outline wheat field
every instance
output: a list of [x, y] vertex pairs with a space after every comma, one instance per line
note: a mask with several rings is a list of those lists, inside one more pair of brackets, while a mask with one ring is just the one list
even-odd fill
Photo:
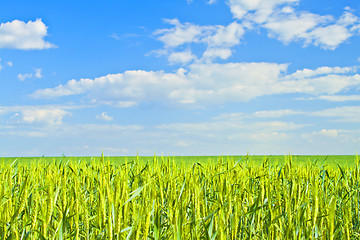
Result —
[[354, 166], [332, 166], [310, 163], [300, 166], [294, 165], [290, 155], [283, 164], [272, 164], [265, 158], [262, 164], [254, 165], [248, 162], [246, 158], [234, 159], [219, 158], [217, 161], [208, 163], [180, 164], [172, 160], [154, 157], [151, 161], [143, 162], [137, 159], [120, 164], [114, 164], [102, 157], [99, 161], [56, 161], [49, 163], [36, 162], [28, 164], [20, 164], [16, 159], [13, 163], [0, 162], [0, 239], [7, 239], [352, 239], [360, 237], [360, 193], [359, 188], [360, 172], [358, 157]]

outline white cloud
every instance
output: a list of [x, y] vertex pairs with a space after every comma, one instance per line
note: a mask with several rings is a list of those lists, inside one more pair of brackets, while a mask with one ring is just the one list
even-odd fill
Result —
[[177, 132], [184, 134], [193, 135], [200, 135], [206, 137], [215, 138], [218, 136], [227, 137], [232, 136], [232, 139], [239, 134], [243, 136], [249, 135], [249, 133], [254, 133], [258, 134], [263, 133], [269, 133], [289, 131], [301, 128], [305, 125], [291, 123], [293, 122], [273, 121], [243, 121], [236, 119], [229, 118], [227, 119], [222, 119], [216, 120], [197, 123], [175, 123], [158, 125], [157, 128], [161, 130], [169, 130]]
[[83, 108], [88, 106], [75, 105], [77, 106], [55, 105], [49, 105], [37, 106], [23, 105], [21, 106], [0, 106], [0, 114], [12, 114], [12, 116], [9, 120], [9, 124], [25, 124], [46, 125], [53, 126], [62, 124], [62, 121], [65, 116], [69, 116], [72, 114], [68, 110]]
[[[118, 148], [127, 149], [123, 154], [135, 155], [137, 152], [143, 155], [155, 154], [174, 155], [182, 155], [191, 154], [195, 155], [214, 154], [244, 154], [248, 151], [258, 154], [332, 154], [355, 153], [360, 143], [359, 130], [344, 130], [331, 126], [321, 127], [312, 132], [307, 131], [309, 127], [315, 127], [306, 123], [297, 123], [274, 119], [267, 120], [253, 117], [281, 117], [295, 113], [289, 109], [256, 112], [252, 113], [232, 112], [220, 114], [203, 121], [189, 122], [177, 122], [142, 126], [138, 125], [98, 124], [69, 124], [67, 120], [60, 125], [38, 124], [19, 124], [14, 122], [5, 126], [0, 126], [0, 136], [7, 136], [10, 142], [17, 141], [27, 149], [36, 146], [43, 146], [39, 144], [38, 138], [51, 137], [53, 143], [57, 145], [56, 153], [60, 154], [64, 152], [68, 155], [72, 153], [79, 155], [100, 154], [102, 149], [107, 154], [121, 154]], [[49, 155], [49, 150], [42, 148], [40, 151]], [[19, 111], [18, 120], [23, 118], [21, 111]], [[46, 109], [60, 108], [47, 106]], [[20, 108], [11, 108], [11, 112]], [[301, 122], [302, 117], [296, 122]]]
[[33, 78], [33, 77], [37, 78], [41, 78], [43, 77], [42, 74], [42, 69], [38, 68], [34, 70], [34, 73], [28, 73], [22, 74], [18, 74], [18, 76], [17, 76], [20, 81], [23, 81], [29, 78]]
[[205, 50], [197, 58], [198, 62], [202, 62], [209, 63], [219, 59], [226, 60], [232, 55], [232, 48], [239, 44], [246, 31], [255, 28], [265, 28], [268, 32], [268, 36], [279, 40], [287, 44], [294, 41], [302, 42], [304, 47], [311, 44], [326, 49], [334, 50], [357, 32], [360, 25], [360, 19], [352, 13], [350, 9], [346, 9], [342, 16], [336, 20], [332, 15], [320, 15], [304, 11], [299, 12], [293, 7], [300, 1], [296, 0], [229, 0], [228, 4], [235, 18], [242, 20], [241, 22], [235, 21], [227, 25], [214, 25], [202, 26], [190, 23], [182, 23], [177, 19], [168, 19], [164, 21], [169, 24], [174, 26], [167, 29], [159, 29], [153, 33], [160, 41], [164, 43], [164, 49], [153, 51], [160, 56], [166, 55], [170, 63], [189, 63], [197, 57], [194, 54], [182, 50], [170, 51], [168, 49], [177, 49], [186, 46], [190, 51], [194, 44], [201, 44], [205, 45]]
[[[239, 44], [241, 39], [245, 32], [244, 27], [240, 24], [236, 22], [233, 22], [226, 26], [219, 25], [211, 26], [201, 26], [189, 23], [182, 24], [176, 18], [171, 20], [166, 20], [166, 22], [175, 26], [168, 29], [161, 29], [154, 32], [158, 39], [164, 43], [166, 49], [176, 48], [184, 45], [188, 45], [188, 50], [181, 53], [183, 54], [182, 58], [186, 58], [187, 62], [189, 62], [196, 57], [190, 52], [191, 44], [195, 43], [198, 44], [203, 44], [207, 47], [203, 56], [203, 60], [211, 60], [218, 57], [225, 59], [231, 56], [231, 48]], [[180, 56], [170, 53], [169, 60], [172, 64], [174, 62], [174, 58], [178, 59]], [[167, 55], [169, 52], [165, 50], [156, 51], [162, 55]]]
[[[220, 59], [225, 60], [229, 58], [233, 53], [232, 48], [239, 44], [246, 31], [256, 28], [265, 28], [268, 32], [268, 36], [279, 40], [287, 44], [291, 42], [302, 42], [304, 47], [311, 44], [326, 49], [334, 50], [341, 44], [345, 42], [352, 36], [360, 31], [360, 18], [356, 16], [352, 13], [350, 8], [345, 8], [343, 15], [337, 19], [330, 15], [320, 15], [305, 11], [297, 11], [295, 8], [300, 0], [228, 0], [228, 4], [233, 15], [237, 20], [227, 25], [212, 25], [202, 26], [191, 23], [182, 23], [177, 19], [167, 19], [164, 21], [174, 27], [163, 29], [159, 29], [153, 33], [160, 41], [164, 43], [164, 48], [150, 52], [158, 55], [156, 56], [167, 56], [170, 64], [189, 64], [194, 60], [198, 63], [210, 63]], [[194, 44], [201, 44], [205, 45], [204, 51], [196, 56], [191, 50]], [[207, 3], [212, 4], [216, 1], [211, 0]], [[187, 50], [183, 51], [186, 46]]]
[[33, 71], [35, 71], [34, 76], [37, 78], [42, 78], [43, 77], [42, 74], [42, 69], [38, 68]]
[[322, 77], [303, 79], [299, 79], [292, 81], [284, 82], [284, 92], [286, 89], [291, 90], [291, 86], [295, 88], [291, 92], [305, 93], [314, 95], [323, 94], [334, 94], [350, 89], [348, 88], [359, 86], [360, 80], [360, 75], [356, 74], [354, 75], [343, 76], [339, 75], [327, 75]]
[[139, 104], [135, 101], [120, 101], [114, 100], [116, 101], [108, 100], [99, 100], [94, 98], [91, 100], [91, 104], [96, 105], [107, 105], [118, 108], [127, 108], [136, 106]]
[[265, 63], [227, 63], [225, 64], [191, 64], [188, 70], [180, 68], [176, 73], [166, 73], [162, 71], [153, 72], [141, 71], [128, 71], [117, 74], [111, 74], [93, 79], [70, 80], [64, 85], [60, 85], [54, 88], [40, 89], [31, 94], [36, 98], [52, 98], [71, 95], [84, 95], [94, 103], [128, 103], [132, 106], [145, 102], [159, 102], [165, 104], [192, 104], [196, 105], [221, 104], [228, 102], [241, 102], [248, 101], [257, 97], [268, 95], [292, 93], [298, 93], [315, 95], [334, 94], [356, 87], [360, 87], [360, 75], [355, 73], [356, 68], [332, 68], [324, 67], [313, 70], [306, 69], [298, 71], [293, 74], [285, 75], [287, 64]]
[[27, 78], [31, 78], [32, 77], [32, 73], [26, 73], [24, 74], [18, 74], [18, 76], [17, 76], [20, 81], [23, 81], [27, 79]]
[[[65, 151], [68, 153], [74, 144], [67, 145], [63, 142], [70, 142], [77, 138], [76, 143], [82, 144], [87, 143], [87, 144], [95, 147], [99, 153], [106, 148], [113, 144], [104, 144], [108, 146], [101, 149], [105, 141], [113, 142], [114, 138], [120, 141], [123, 139], [128, 139], [141, 130], [143, 130], [143, 127], [138, 125], [129, 125], [107, 124], [69, 124], [65, 123], [59, 124], [36, 124], [23, 125], [8, 125], [7, 128], [0, 128], [0, 136], [5, 136], [10, 137], [12, 136], [26, 138], [30, 139], [27, 145], [38, 144], [35, 139], [38, 138], [44, 138], [48, 139], [51, 138], [53, 142], [58, 142], [57, 151]], [[79, 154], [76, 150], [74, 154]]]
[[112, 101], [133, 101], [137, 103], [152, 101], [166, 103], [222, 103], [228, 101], [246, 101], [258, 96], [265, 95], [269, 92], [268, 88], [274, 85], [277, 81], [281, 73], [286, 69], [286, 65], [266, 63], [230, 63], [228, 64], [192, 64], [188, 73], [185, 69], [180, 69], [175, 73], [136, 71], [127, 71], [122, 74], [112, 74], [92, 80], [92, 79], [71, 80], [65, 85], [60, 85], [54, 88], [37, 90], [32, 96], [37, 98], [48, 97], [52, 98], [69, 95], [83, 94], [87, 94], [89, 98], [99, 101], [111, 100]]
[[166, 19], [165, 22], [169, 24], [174, 25], [174, 27], [169, 29], [161, 29], [154, 32], [154, 35], [157, 35], [159, 40], [163, 42], [166, 48], [170, 48], [180, 46], [187, 43], [199, 42], [202, 37], [209, 34], [209, 32], [213, 31], [214, 27], [210, 26], [200, 26], [189, 23], [182, 24], [176, 19]]
[[188, 50], [180, 52], [175, 52], [171, 53], [168, 57], [169, 62], [172, 64], [176, 64], [180, 63], [181, 64], [185, 64], [190, 62], [195, 59], [196, 59], [196, 56], [192, 54], [191, 50], [189, 48]]
[[100, 115], [96, 115], [96, 119], [107, 121], [113, 121], [114, 119], [114, 118], [108, 115], [107, 114], [106, 112], [102, 112]]
[[[329, 154], [329, 151], [336, 152], [332, 154], [348, 154], [355, 153], [360, 143], [360, 137], [359, 139], [360, 130], [358, 129], [351, 130], [347, 129], [337, 129], [323, 129], [309, 133], [305, 133], [301, 134], [301, 138], [308, 142], [313, 146], [317, 146], [319, 150], [325, 152], [323, 153]], [[303, 143], [306, 144], [306, 142]]]
[[63, 134], [66, 136], [66, 135], [71, 136], [86, 136], [90, 138], [98, 138], [102, 135], [109, 139], [115, 139], [119, 137], [122, 133], [131, 131], [129, 132], [139, 131], [144, 129], [144, 127], [140, 125], [134, 125], [136, 124], [130, 125], [108, 124], [75, 124], [71, 125], [65, 124], [62, 127]]
[[338, 137], [339, 135], [339, 130], [335, 129], [323, 129], [319, 132], [318, 133], [318, 134], [331, 137]]
[[224, 59], [224, 60], [228, 58], [232, 55], [232, 53], [231, 49], [225, 48], [209, 48], [204, 52], [203, 57], [205, 59], [212, 60], [216, 58]]
[[63, 120], [64, 116], [69, 115], [70, 115], [70, 113], [61, 109], [52, 109], [37, 107], [24, 107], [18, 110], [21, 110], [13, 115], [12, 119], [14, 120], [18, 123], [33, 124], [40, 125], [50, 125], [54, 126], [57, 125], [61, 125]]
[[345, 8], [343, 15], [336, 21], [333, 16], [327, 15], [319, 15], [304, 11], [298, 12], [292, 7], [300, 1], [296, 0], [229, 0], [229, 5], [232, 13], [235, 18], [244, 20], [250, 24], [267, 29], [270, 37], [275, 38], [287, 44], [293, 41], [303, 41], [305, 47], [311, 43], [324, 49], [329, 49], [333, 50], [348, 39], [355, 34], [359, 27], [359, 18], [353, 14], [349, 8]]
[[282, 5], [286, 4], [290, 4], [298, 2], [298, 0], [229, 0], [229, 4], [231, 11], [235, 18], [242, 19], [248, 14], [251, 13], [251, 17], [254, 21], [258, 23], [262, 23], [266, 21], [269, 16], [273, 13], [275, 9]]
[[355, 101], [360, 101], [360, 95], [322, 95], [316, 98], [309, 99], [309, 100], [318, 99], [330, 101], [335, 102]]
[[215, 26], [215, 30], [214, 33], [210, 34], [209, 35], [204, 37], [203, 41], [207, 42], [209, 47], [220, 47], [222, 48], [227, 47], [231, 47], [239, 44], [241, 39], [245, 32], [243, 26], [240, 24], [236, 22], [232, 22], [227, 26], [220, 26], [222, 25]]
[[16, 129], [18, 130], [11, 130], [6, 132], [6, 135], [9, 136], [23, 137], [28, 138], [43, 138], [48, 136], [48, 133], [46, 131], [36, 130], [20, 130]]
[[[194, 123], [178, 123], [164, 124], [156, 126], [157, 130], [165, 136], [169, 136], [170, 139], [174, 139], [191, 144], [187, 149], [198, 153], [207, 150], [207, 154], [211, 154], [211, 151], [222, 153], [230, 153], [234, 154], [244, 150], [244, 153], [250, 149], [252, 151], [272, 153], [278, 152], [289, 151], [288, 144], [291, 143], [291, 135], [303, 127], [303, 125], [289, 122], [277, 121], [245, 121], [238, 118], [235, 113], [234, 118], [229, 117], [225, 118], [222, 117], [212, 120]], [[268, 140], [271, 139], [271, 144]], [[196, 148], [190, 146], [196, 146]]]
[[284, 116], [291, 115], [295, 115], [302, 114], [305, 112], [299, 111], [298, 111], [290, 109], [284, 109], [280, 110], [276, 110], [260, 111], [256, 111], [254, 114], [255, 117], [266, 118], [280, 118]]
[[71, 95], [82, 94], [87, 93], [93, 102], [109, 102], [119, 102], [131, 103], [130, 107], [142, 101], [160, 101], [167, 98], [169, 92], [175, 88], [185, 88], [189, 86], [189, 81], [184, 76], [184, 69], [179, 69], [178, 73], [165, 73], [161, 71], [155, 72], [140, 71], [127, 71], [121, 74], [111, 74], [101, 77], [93, 79], [70, 80], [66, 85], [60, 85], [54, 88], [44, 89], [36, 91], [33, 95], [35, 97], [51, 97], [49, 98]]
[[360, 123], [360, 106], [340, 106], [342, 107], [331, 108], [311, 113], [311, 115], [316, 116], [322, 117], [333, 118], [335, 122], [336, 121], [341, 122], [347, 122]]
[[26, 50], [35, 49], [45, 49], [57, 47], [51, 43], [44, 40], [44, 38], [48, 35], [47, 30], [47, 26], [43, 23], [41, 19], [37, 19], [36, 21], [30, 21], [26, 23], [22, 21], [16, 20], [11, 21], [13, 22], [2, 23], [0, 26], [0, 48], [9, 48]]
[[308, 33], [321, 23], [329, 22], [329, 17], [316, 15], [317, 14], [307, 13], [299, 13], [301, 14], [293, 13], [288, 14], [280, 13], [272, 16], [264, 23], [264, 27], [269, 30], [269, 36], [280, 40], [286, 43], [299, 40], [304, 39], [306, 43], [311, 42], [311, 35]]
[[298, 79], [305, 78], [328, 75], [329, 74], [338, 74], [355, 73], [358, 69], [358, 67], [330, 67], [324, 66], [326, 67], [318, 67], [318, 68], [314, 70], [310, 69], [306, 69], [298, 70], [294, 73], [288, 76], [287, 78], [296, 78]]
[[348, 89], [352, 87], [358, 87], [360, 83], [360, 75], [356, 73], [358, 69], [357, 67], [320, 67], [314, 70], [307, 69], [299, 70], [294, 73], [284, 77], [284, 83], [283, 87], [286, 88], [294, 87], [295, 92], [313, 94], [313, 95], [324, 94], [334, 94]]
[[344, 42], [353, 35], [350, 32], [346, 27], [341, 25], [334, 24], [329, 26], [316, 28], [311, 33], [314, 43], [315, 46], [320, 46], [326, 49], [330, 49], [333, 50], [338, 47], [338, 45]]
[[318, 46], [324, 49], [328, 49], [333, 50], [348, 39], [355, 34], [354, 25], [359, 22], [359, 18], [346, 10], [343, 15], [339, 19], [335, 21], [333, 16], [327, 15], [323, 16], [306, 12], [296, 13], [298, 12], [280, 13], [274, 13], [263, 26], [269, 30], [269, 35], [286, 43], [293, 41], [304, 41], [304, 46], [311, 44]]
[[31, 108], [27, 109], [23, 109], [20, 116], [22, 120], [23, 123], [30, 124], [37, 124], [54, 125], [58, 125], [62, 124], [62, 120], [64, 116], [69, 115], [70, 113], [61, 109], [42, 109]]
[[242, 120], [248, 117], [248, 115], [242, 112], [236, 112], [232, 113], [224, 113], [220, 114], [212, 119], [218, 120], [222, 120], [231, 119], [234, 121], [236, 120], [237, 121]]
[[[11, 67], [13, 66], [13, 63], [10, 61], [9, 61], [5, 63], [5, 67]], [[2, 60], [0, 57], [0, 72], [4, 67], [1, 63], [2, 61]]]

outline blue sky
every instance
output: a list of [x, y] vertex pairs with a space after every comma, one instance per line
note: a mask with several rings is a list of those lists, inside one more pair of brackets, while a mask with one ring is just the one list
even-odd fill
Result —
[[357, 154], [360, 148], [360, 1], [262, 0], [196, 0], [154, 1], [142, 0], [124, 1], [4, 1], [0, 4], [0, 155], [7, 156], [99, 155], [103, 150], [105, 155], [202, 155], [261, 154]]

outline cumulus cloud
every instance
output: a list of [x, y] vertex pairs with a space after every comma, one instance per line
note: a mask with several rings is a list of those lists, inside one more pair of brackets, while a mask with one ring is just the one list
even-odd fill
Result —
[[269, 36], [280, 40], [286, 43], [293, 41], [303, 41], [305, 46], [312, 44], [316, 46], [320, 46], [321, 48], [334, 50], [339, 45], [344, 42], [355, 33], [352, 29], [355, 23], [359, 21], [358, 17], [349, 12], [344, 12], [343, 16], [336, 21], [335, 22], [333, 17], [329, 15], [323, 16], [306, 12], [297, 13], [297, 12], [281, 12], [272, 14], [262, 26], [269, 30]]
[[314, 70], [307, 69], [299, 70], [292, 74], [288, 75], [284, 77], [284, 88], [294, 87], [295, 92], [312, 94], [316, 95], [321, 94], [335, 94], [348, 89], [352, 87], [358, 87], [360, 83], [360, 75], [356, 73], [358, 69], [357, 67], [320, 67]]
[[180, 52], [175, 52], [171, 53], [168, 57], [169, 62], [172, 64], [176, 64], [180, 63], [181, 64], [185, 64], [190, 62], [195, 59], [196, 59], [196, 56], [193, 54], [192, 53], [190, 49], [188, 49], [188, 50]]
[[294, 41], [303, 41], [304, 46], [311, 44], [318, 46], [324, 49], [329, 49], [333, 50], [352, 36], [357, 32], [360, 21], [358, 17], [351, 13], [351, 9], [346, 8], [342, 16], [336, 20], [332, 15], [323, 15], [315, 14], [305, 11], [296, 11], [295, 6], [299, 1], [297, 0], [259, 0], [255, 1], [249, 0], [230, 0], [228, 4], [234, 17], [242, 20], [257, 27], [262, 27], [268, 30], [268, 35], [281, 41], [287, 44]]
[[102, 112], [100, 115], [96, 115], [96, 119], [107, 121], [113, 121], [114, 119], [113, 117], [109, 116], [106, 112]]
[[25, 123], [31, 124], [35, 123], [39, 124], [56, 125], [60, 125], [64, 116], [69, 114], [70, 113], [61, 109], [24, 109], [22, 112], [22, 121]]
[[48, 125], [50, 126], [61, 125], [64, 117], [72, 114], [66, 109], [74, 109], [81, 108], [81, 106], [56, 106], [58, 105], [50, 106], [28, 106], [0, 106], [0, 114], [12, 114], [12, 116], [9, 120], [9, 123], [22, 124]]
[[215, 26], [215, 31], [202, 39], [203, 41], [207, 42], [208, 46], [211, 47], [221, 47], [221, 48], [234, 46], [240, 43], [240, 39], [244, 34], [245, 33], [244, 29], [242, 25], [236, 22], [232, 22], [227, 26], [220, 26], [222, 25]]
[[212, 60], [218, 58], [225, 60], [225, 59], [229, 58], [232, 54], [232, 53], [231, 49], [225, 48], [209, 48], [204, 52], [203, 57], [203, 59], [208, 60]]
[[[191, 44], [202, 44], [206, 46], [206, 50], [202, 57], [203, 60], [211, 60], [218, 57], [222, 59], [226, 59], [231, 56], [231, 48], [239, 44], [241, 39], [245, 32], [244, 28], [242, 25], [235, 21], [226, 26], [219, 25], [211, 26], [201, 26], [189, 23], [180, 23], [180, 21], [176, 19], [166, 20], [166, 23], [174, 26], [171, 28], [158, 30], [153, 33], [160, 41], [164, 43], [164, 49], [175, 49], [185, 45], [188, 47], [188, 51], [182, 52], [171, 53], [168, 57], [170, 63], [181, 62], [179, 63], [189, 62], [195, 58], [189, 49], [191, 48]], [[162, 50], [160, 55], [166, 55], [170, 52]], [[174, 59], [182, 59], [186, 61], [174, 61]]]
[[55, 48], [53, 47], [57, 47], [53, 44], [44, 40], [44, 39], [48, 34], [47, 29], [48, 27], [43, 23], [41, 19], [36, 19], [38, 20], [25, 22], [18, 20], [14, 20], [10, 22], [1, 23], [0, 28], [0, 48], [9, 48], [25, 50]]
[[84, 94], [97, 101], [104, 101], [107, 99], [113, 101], [130, 101], [138, 103], [145, 102], [157, 102], [178, 104], [195, 103], [220, 103], [231, 99], [235, 101], [246, 101], [261, 95], [266, 94], [268, 88], [276, 82], [281, 72], [286, 69], [286, 65], [266, 63], [230, 63], [228, 64], [192, 64], [189, 71], [180, 68], [176, 73], [165, 73], [162, 71], [155, 72], [139, 71], [127, 71], [121, 74], [110, 74], [101, 78], [90, 79], [70, 80], [67, 84], [58, 86], [54, 88], [42, 89], [35, 91], [32, 96], [38, 98], [49, 98], [80, 94]]
[[133, 106], [145, 102], [159, 102], [164, 104], [197, 105], [220, 104], [227, 102], [245, 102], [261, 96], [279, 94], [296, 93], [309, 94], [314, 96], [327, 94], [332, 95], [351, 88], [360, 86], [360, 75], [356, 73], [356, 68], [321, 67], [313, 70], [307, 69], [300, 70], [292, 74], [286, 75], [287, 64], [265, 63], [254, 63], [196, 64], [190, 65], [188, 70], [181, 68], [176, 73], [166, 73], [162, 71], [127, 71], [123, 73], [108, 75], [93, 79], [70, 80], [64, 85], [46, 89], [39, 89], [31, 95], [36, 98], [52, 98], [73, 95], [83, 95], [95, 103], [107, 102], [112, 103], [119, 102], [132, 103], [128, 106]]
[[311, 36], [309, 32], [321, 23], [325, 23], [329, 20], [328, 17], [305, 12], [300, 14], [293, 12], [295, 13], [279, 13], [271, 17], [265, 22], [263, 26], [269, 30], [269, 36], [280, 40], [286, 43], [297, 40], [304, 39], [307, 43], [311, 41]]
[[[171, 91], [175, 88], [185, 88], [189, 86], [189, 81], [184, 76], [184, 69], [180, 69], [175, 73], [165, 73], [161, 71], [127, 71], [123, 73], [115, 74], [111, 74], [101, 77], [93, 79], [70, 80], [67, 84], [47, 89], [38, 90], [31, 96], [38, 98], [46, 97], [49, 98], [81, 94], [87, 94], [92, 102], [117, 102], [130, 103], [125, 105], [131, 106], [135, 105], [139, 102], [146, 101], [160, 101], [166, 98]], [[100, 97], [101, 94], [104, 97]]]
[[63, 120], [64, 116], [71, 114], [70, 113], [62, 109], [53, 109], [32, 107], [29, 107], [25, 108], [19, 109], [20, 111], [15, 113], [12, 118], [14, 120], [18, 123], [30, 124], [43, 125], [61, 125]]
[[210, 26], [200, 26], [193, 24], [189, 23], [181, 24], [178, 19], [166, 19], [165, 22], [175, 27], [168, 29], [160, 29], [154, 32], [154, 35], [158, 36], [158, 39], [165, 44], [165, 47], [168, 48], [180, 46], [187, 43], [198, 42], [205, 36], [209, 34], [209, 32], [213, 31], [214, 27]]
[[296, 3], [300, 0], [244, 0], [229, 0], [229, 4], [231, 11], [235, 18], [242, 19], [246, 16], [252, 18], [255, 22], [260, 23], [264, 23], [267, 19], [276, 9], [285, 4], [291, 4]]
[[338, 45], [344, 42], [350, 37], [353, 35], [350, 32], [346, 27], [346, 26], [335, 24], [329, 26], [316, 28], [309, 34], [312, 36], [313, 40], [315, 46], [320, 46], [326, 49], [330, 49], [333, 50], [338, 47]]

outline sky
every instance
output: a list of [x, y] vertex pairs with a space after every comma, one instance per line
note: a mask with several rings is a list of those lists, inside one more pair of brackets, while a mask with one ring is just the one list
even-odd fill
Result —
[[153, 155], [174, 156], [178, 155], [303, 154], [358, 154], [360, 146], [360, 1], [318, 0], [176, 0], [168, 1], [158, 0], [56, 1], [36, 1], [2, 0], [0, 10], [0, 156], [97, 156], [101, 154], [114, 156]]

